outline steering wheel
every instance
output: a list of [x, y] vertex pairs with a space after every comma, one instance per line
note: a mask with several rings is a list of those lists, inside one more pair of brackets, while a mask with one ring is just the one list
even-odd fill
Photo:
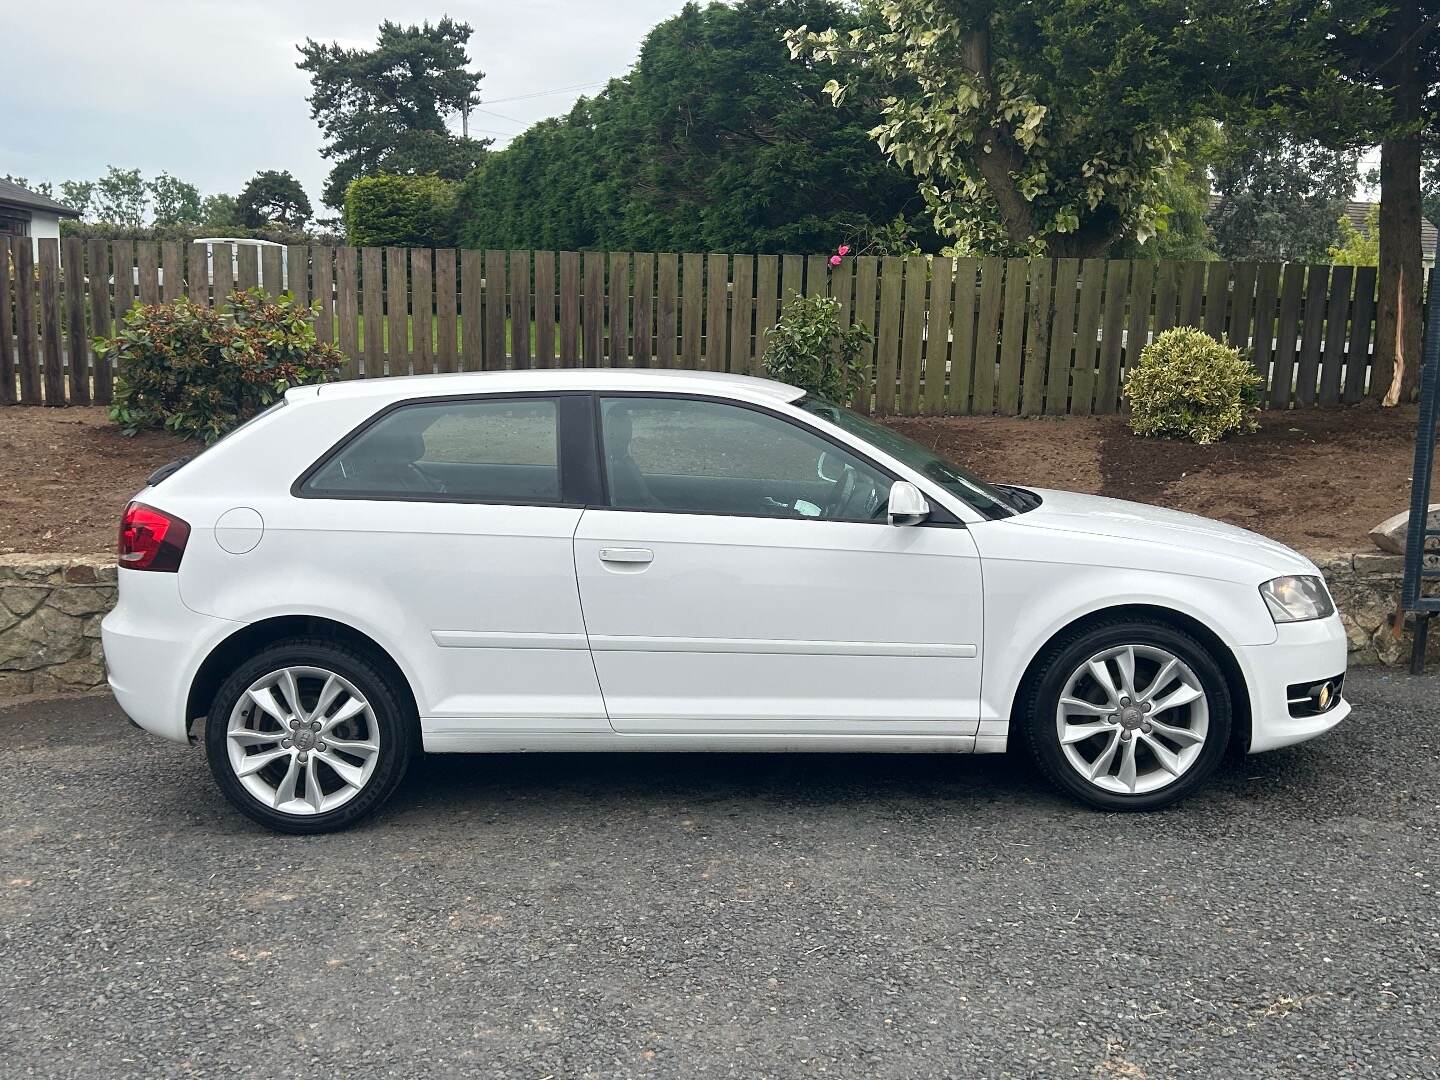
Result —
[[842, 517], [855, 490], [857, 482], [857, 471], [849, 465], [844, 465], [844, 476], [835, 485], [837, 492], [836, 496], [829, 501], [825, 507], [824, 518], [832, 520]]

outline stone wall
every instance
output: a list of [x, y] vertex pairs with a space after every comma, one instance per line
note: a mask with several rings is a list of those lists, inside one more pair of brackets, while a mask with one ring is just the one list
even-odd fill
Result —
[[[1357, 553], [1314, 554], [1310, 556], [1324, 574], [1341, 615], [1349, 641], [1349, 662], [1354, 665], [1379, 663], [1389, 665], [1408, 663], [1411, 645], [1414, 615], [1406, 615], [1402, 633], [1397, 637], [1393, 630], [1393, 620], [1397, 612], [1403, 580], [1403, 556], [1373, 551]], [[1433, 627], [1429, 639], [1428, 660], [1440, 659], [1440, 627]]]
[[[100, 619], [116, 600], [116, 571], [113, 555], [0, 555], [0, 696], [99, 689], [106, 684], [99, 634]], [[1371, 552], [1314, 556], [1326, 576], [1339, 607], [1349, 640], [1351, 664], [1405, 663], [1409, 654], [1409, 625], [1399, 639], [1390, 631], [1400, 592], [1404, 561], [1398, 556]], [[1440, 630], [1431, 634], [1432, 659], [1440, 659]]]
[[15, 555], [0, 555], [0, 696], [95, 689], [106, 684], [100, 638], [100, 620], [117, 599], [115, 555]]

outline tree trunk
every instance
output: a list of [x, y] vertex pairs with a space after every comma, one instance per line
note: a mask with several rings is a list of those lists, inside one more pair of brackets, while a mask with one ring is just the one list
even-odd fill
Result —
[[1100, 214], [1083, 221], [1079, 229], [1069, 233], [1052, 233], [1045, 238], [1046, 252], [1050, 258], [1068, 258], [1089, 259], [1103, 257], [1118, 237], [1119, 217], [1112, 210], [1104, 209]]
[[1370, 390], [1388, 407], [1413, 399], [1420, 374], [1422, 280], [1420, 150], [1423, 87], [1419, 64], [1421, 33], [1419, 4], [1403, 5], [1394, 31], [1399, 44], [1382, 74], [1392, 95], [1391, 136], [1381, 142], [1381, 196], [1376, 347]]
[[[1022, 249], [1036, 230], [1032, 205], [1020, 191], [1013, 174], [1023, 165], [1023, 155], [1006, 125], [1001, 124], [980, 130], [980, 143], [971, 150], [971, 160], [995, 199], [1006, 234], [1018, 250]], [[980, 81], [987, 94], [994, 92], [991, 87], [990, 32], [987, 25], [964, 34], [962, 47], [964, 67]]]
[[1416, 136], [1383, 141], [1381, 156], [1381, 197], [1379, 270], [1380, 286], [1377, 308], [1376, 350], [1371, 389], [1386, 407], [1412, 400], [1420, 374], [1422, 277], [1420, 173], [1420, 145]]

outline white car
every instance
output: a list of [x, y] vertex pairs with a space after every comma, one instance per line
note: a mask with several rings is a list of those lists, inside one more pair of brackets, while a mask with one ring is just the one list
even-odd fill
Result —
[[615, 751], [796, 751], [1001, 752], [1015, 739], [1059, 786], [1096, 807], [1123, 811], [1162, 807], [1202, 784], [1232, 747], [1255, 753], [1317, 736], [1345, 718], [1346, 637], [1317, 567], [1289, 548], [1238, 528], [1163, 509], [1077, 494], [991, 485], [871, 420], [776, 381], [679, 371], [547, 370], [379, 379], [303, 387], [187, 464], [160, 470], [124, 513], [117, 606], [102, 623], [111, 686], [124, 711], [141, 727], [173, 740], [203, 739], [218, 786], [242, 812], [279, 831], [320, 832], [354, 823], [393, 793], [416, 752]]

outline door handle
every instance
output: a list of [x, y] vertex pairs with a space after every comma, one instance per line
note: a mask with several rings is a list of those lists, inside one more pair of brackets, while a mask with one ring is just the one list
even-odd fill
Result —
[[618, 548], [604, 547], [599, 550], [599, 557], [602, 562], [632, 564], [647, 564], [653, 561], [654, 555], [652, 550], [644, 548]]

